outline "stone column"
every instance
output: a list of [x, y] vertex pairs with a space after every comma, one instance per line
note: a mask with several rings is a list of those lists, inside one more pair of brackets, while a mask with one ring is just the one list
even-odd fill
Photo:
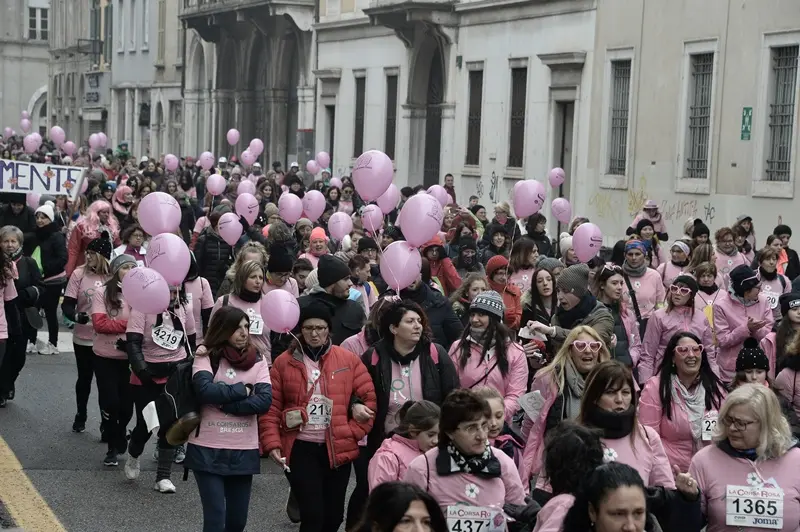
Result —
[[288, 91], [283, 89], [269, 89], [264, 92], [265, 109], [263, 128], [265, 132], [265, 151], [271, 160], [264, 163], [269, 164], [275, 160], [281, 161], [286, 169], [292, 161], [286, 161], [287, 155], [287, 129], [291, 135], [296, 128], [295, 124], [287, 124], [288, 116]]
[[133, 152], [133, 131], [132, 127], [133, 121], [133, 95], [130, 89], [124, 89], [125, 107], [124, 111], [125, 115], [124, 126], [125, 124], [123, 141], [127, 141], [129, 144], [129, 150]]
[[183, 144], [181, 147], [181, 154], [194, 156], [196, 152], [197, 136], [198, 129], [197, 118], [198, 96], [197, 91], [191, 90], [185, 90], [183, 102], [184, 110], [184, 127]]
[[[396, 161], [408, 161], [406, 170], [408, 186], [412, 187], [423, 183], [425, 150], [426, 118], [426, 109], [424, 105], [404, 104], [402, 108], [402, 117], [403, 127], [399, 128], [400, 132], [407, 130], [407, 136], [398, 136]], [[401, 139], [408, 139], [407, 143]]]

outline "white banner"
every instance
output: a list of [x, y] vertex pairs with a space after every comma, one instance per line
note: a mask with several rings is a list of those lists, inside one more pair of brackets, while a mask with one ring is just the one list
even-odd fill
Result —
[[68, 195], [73, 199], [82, 186], [86, 167], [66, 166], [0, 159], [0, 193], [37, 193], [41, 195]]

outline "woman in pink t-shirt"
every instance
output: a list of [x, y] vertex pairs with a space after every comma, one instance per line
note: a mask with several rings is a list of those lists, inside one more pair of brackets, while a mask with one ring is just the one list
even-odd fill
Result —
[[113, 258], [110, 267], [111, 278], [103, 286], [94, 292], [91, 309], [91, 319], [95, 334], [93, 347], [94, 357], [93, 364], [97, 380], [98, 397], [109, 449], [103, 462], [106, 467], [118, 466], [118, 455], [127, 452], [126, 428], [133, 415], [133, 402], [130, 391], [130, 371], [125, 348], [125, 335], [130, 309], [122, 294], [121, 283], [126, 274], [136, 266], [136, 258], [131, 255], [123, 254]]
[[258, 351], [271, 361], [270, 350], [270, 331], [265, 327], [261, 309], [264, 274], [262, 265], [255, 261], [247, 261], [238, 266], [234, 275], [232, 294], [219, 297], [215, 303], [211, 313], [212, 317], [219, 309], [229, 305], [243, 310], [248, 315], [250, 340]]
[[209, 282], [206, 278], [200, 276], [194, 253], [190, 253], [190, 268], [188, 273], [184, 282], [184, 289], [191, 313], [195, 322], [196, 330], [197, 344], [201, 343], [206, 329], [207, 329], [214, 303], [214, 299]]
[[[95, 333], [90, 320], [94, 293], [102, 287], [108, 279], [110, 267], [109, 263], [112, 251], [112, 245], [108, 232], [104, 232], [99, 236], [90, 242], [85, 253], [85, 263], [75, 269], [68, 281], [61, 309], [64, 315], [70, 320], [75, 322], [73, 333], [73, 344], [78, 373], [76, 387], [77, 412], [72, 427], [72, 431], [80, 433], [85, 431], [87, 416], [87, 406], [94, 374], [93, 362], [95, 357], [92, 347]], [[105, 432], [105, 423], [101, 423], [101, 433]]]
[[260, 474], [260, 461], [257, 416], [267, 412], [272, 402], [272, 390], [266, 354], [259, 352], [251, 341], [250, 330], [251, 322], [246, 312], [231, 305], [218, 310], [212, 318], [205, 339], [206, 351], [194, 359], [192, 382], [201, 411], [201, 424], [197, 432], [192, 432], [187, 447], [185, 467], [192, 470], [197, 483], [203, 508], [204, 530], [244, 530], [247, 520], [253, 474]]

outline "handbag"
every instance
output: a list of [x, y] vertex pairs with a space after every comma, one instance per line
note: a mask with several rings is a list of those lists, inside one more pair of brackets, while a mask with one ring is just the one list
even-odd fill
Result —
[[627, 287], [629, 291], [629, 294], [633, 308], [639, 327], [640, 339], [644, 340], [644, 337], [647, 325], [648, 319], [643, 319], [638, 304], [635, 293], [629, 278], [627, 274], [623, 274], [624, 279]]

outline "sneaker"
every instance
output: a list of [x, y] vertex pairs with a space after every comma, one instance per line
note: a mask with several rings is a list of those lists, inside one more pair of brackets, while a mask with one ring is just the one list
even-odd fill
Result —
[[174, 463], [176, 464], [180, 464], [184, 462], [186, 456], [185, 447], [184, 445], [181, 445], [176, 448], [175, 453]]
[[109, 467], [115, 467], [119, 465], [118, 457], [116, 451], [112, 450], [107, 453], [103, 462], [103, 465]]
[[164, 480], [157, 481], [154, 486], [154, 490], [164, 494], [176, 493], [176, 488], [174, 484], [168, 479], [162, 479]]
[[86, 428], [85, 424], [86, 422], [86, 418], [81, 416], [77, 414], [74, 419], [72, 427], [73, 432], [80, 433], [85, 432]]
[[292, 523], [296, 524], [301, 522], [301, 517], [299, 509], [299, 505], [297, 500], [292, 490], [290, 488], [288, 495], [286, 506], [286, 513], [289, 519]]
[[60, 353], [58, 349], [55, 345], [49, 343], [45, 343], [42, 347], [38, 348], [38, 355], [59, 355]]
[[37, 343], [30, 342], [29, 341], [26, 349], [26, 353], [29, 354], [34, 354], [38, 352], [40, 346], [45, 347], [37, 339]]
[[126, 478], [130, 480], [134, 480], [138, 479], [140, 472], [140, 464], [139, 459], [129, 456], [125, 463], [124, 468], [124, 473]]

